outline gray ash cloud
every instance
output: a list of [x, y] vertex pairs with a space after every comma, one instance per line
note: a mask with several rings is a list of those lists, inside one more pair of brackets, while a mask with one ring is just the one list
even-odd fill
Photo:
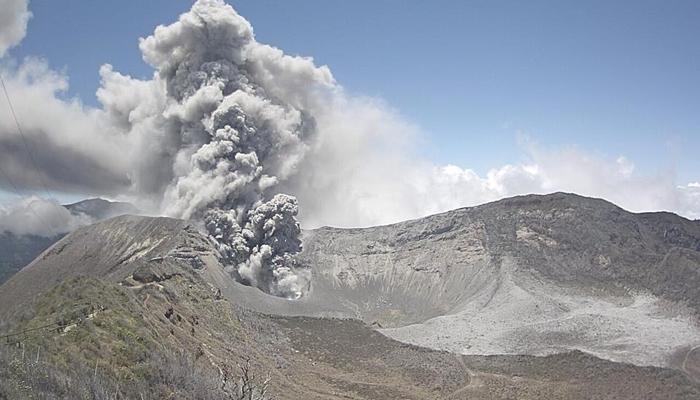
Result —
[[[128, 129], [153, 129], [163, 133], [161, 146], [168, 154], [160, 160], [170, 164], [168, 182], [157, 184], [156, 188], [163, 191], [161, 209], [167, 215], [199, 221], [212, 239], [217, 242], [222, 256], [233, 276], [270, 294], [288, 298], [300, 298], [308, 285], [308, 273], [295, 262], [293, 255], [301, 250], [297, 199], [280, 191], [279, 184], [293, 174], [307, 150], [306, 140], [311, 136], [314, 126], [313, 119], [299, 103], [287, 101], [279, 95], [287, 84], [321, 85], [330, 83], [330, 75], [302, 59], [288, 58], [275, 49], [255, 42], [251, 25], [224, 2], [211, 0], [203, 0], [195, 3], [191, 10], [170, 26], [159, 26], [152, 36], [141, 40], [140, 46], [145, 60], [156, 69], [155, 84], [164, 90], [151, 102], [162, 106], [135, 118], [128, 114]], [[294, 83], [275, 73], [277, 69], [288, 70], [300, 61], [301, 74], [291, 73]]]

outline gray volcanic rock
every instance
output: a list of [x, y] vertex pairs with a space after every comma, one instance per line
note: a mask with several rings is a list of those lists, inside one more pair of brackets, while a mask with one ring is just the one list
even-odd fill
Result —
[[700, 308], [700, 224], [668, 213], [631, 214], [605, 201], [568, 194], [558, 193], [544, 196], [523, 196], [471, 208], [466, 208], [403, 223], [364, 229], [344, 229], [324, 228], [306, 233], [302, 258], [314, 268], [313, 290], [309, 297], [321, 296], [326, 304], [339, 304], [351, 315], [383, 328], [382, 332], [401, 341], [464, 354], [552, 354], [576, 348], [605, 358], [643, 365], [676, 365], [676, 355], [700, 345], [697, 313]]
[[[93, 277], [118, 282], [128, 277], [143, 265], [158, 263], [167, 258], [186, 260], [211, 254], [208, 241], [202, 236], [186, 221], [168, 218], [154, 218], [125, 215], [79, 229], [63, 238], [0, 287], [0, 316], [6, 311], [30, 302], [33, 297], [68, 279], [80, 276]], [[194, 253], [194, 248], [198, 252], [196, 256], [189, 253]]]
[[[700, 333], [697, 322], [700, 224], [667, 213], [631, 214], [605, 201], [560, 193], [546, 196], [525, 196], [386, 226], [361, 229], [323, 228], [305, 232], [299, 261], [311, 267], [313, 275], [310, 291], [297, 302], [270, 296], [234, 281], [223, 269], [214, 246], [189, 223], [175, 219], [123, 216], [80, 229], [63, 239], [0, 288], [0, 319], [55, 285], [74, 276], [91, 276], [118, 284], [125, 282], [134, 287], [159, 285], [184, 267], [208, 285], [216, 299], [224, 299], [243, 309], [290, 318], [295, 316], [356, 318], [399, 341], [474, 357], [481, 355], [551, 355], [580, 350], [608, 360], [677, 369], [698, 380]], [[311, 318], [301, 325], [316, 324], [329, 335], [337, 335], [330, 326]], [[577, 361], [565, 361], [570, 369], [576, 370]], [[320, 334], [316, 340], [320, 342], [330, 339]]]
[[[121, 398], [183, 398], [212, 399], [230, 398], [238, 365], [250, 362], [255, 383], [270, 378], [269, 394], [280, 400], [313, 399], [494, 399], [582, 399], [601, 398], [636, 399], [642, 398], [695, 399], [700, 395], [700, 386], [678, 371], [612, 362], [578, 352], [543, 357], [521, 356], [463, 356], [404, 344], [386, 337], [357, 320], [263, 315], [240, 306], [244, 296], [261, 291], [238, 291], [239, 297], [223, 296], [213, 280], [221, 267], [210, 252], [209, 242], [183, 221], [161, 218], [121, 217], [75, 231], [0, 289], [0, 320], [12, 314], [8, 309], [20, 309], [20, 313], [0, 325], [0, 335], [20, 331], [21, 335], [8, 336], [0, 347], [0, 398], [99, 398], [103, 393]], [[48, 274], [64, 278], [56, 286], [35, 281]], [[22, 291], [34, 294], [31, 301], [14, 299]], [[32, 357], [22, 358], [23, 348], [32, 349]], [[39, 348], [41, 360], [37, 363], [33, 351]]]
[[[378, 301], [385, 301], [395, 294], [403, 300], [416, 296], [425, 304], [397, 303], [401, 315], [395, 314], [397, 325], [420, 321], [449, 311], [499, 273], [501, 263], [509, 258], [517, 264], [517, 269], [558, 284], [597, 288], [603, 290], [635, 289], [648, 292], [669, 300], [685, 303], [697, 312], [700, 307], [700, 224], [669, 213], [633, 214], [605, 201], [569, 194], [557, 193], [544, 196], [522, 196], [387, 226], [359, 229], [322, 228], [307, 233], [304, 242], [304, 257], [326, 281], [341, 290], [350, 289], [355, 293], [366, 286], [379, 289]], [[360, 308], [360, 314], [370, 318], [374, 311]]]

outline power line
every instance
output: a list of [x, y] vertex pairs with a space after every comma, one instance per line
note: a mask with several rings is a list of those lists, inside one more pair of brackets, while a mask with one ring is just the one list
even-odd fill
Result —
[[[16, 336], [23, 335], [27, 333], [46, 329], [55, 326], [68, 325], [72, 323], [81, 321], [87, 317], [87, 314], [84, 313], [82, 314], [67, 320], [59, 320], [36, 327], [31, 328], [2, 335], [0, 335], [0, 340], [5, 339]], [[83, 303], [83, 305], [74, 305], [70, 311], [74, 312], [79, 311], [83, 311], [88, 308], [95, 308], [95, 305], [91, 303]], [[96, 308], [102, 311], [106, 309], [98, 304]], [[68, 311], [63, 311], [64, 315]]]
[[[23, 141], [25, 148], [30, 156], [33, 164], [37, 168], [33, 158], [32, 153], [28, 151], [28, 147], [27, 142], [17, 118], [14, 109], [10, 100], [9, 94], [6, 88], [4, 80], [0, 74], [0, 82], [8, 102], [9, 107], [14, 120]], [[0, 162], [0, 173], [10, 185], [12, 190], [20, 199], [24, 199], [25, 197], [21, 192], [18, 187], [12, 179], [10, 174], [5, 171]], [[33, 202], [30, 200], [27, 204], [28, 208], [40, 222], [44, 219], [36, 212], [33, 206]], [[46, 221], [42, 221], [47, 225], [52, 229], [54, 229], [54, 225], [50, 217], [47, 224]], [[54, 199], [50, 195], [46, 185], [42, 180], [45, 189], [50, 199]]]
[[[11, 178], [9, 174], [2, 168], [2, 164], [0, 162], [0, 172], [8, 183], [9, 183], [11, 187], [13, 192], [22, 199], [24, 196], [20, 192], [18, 188]], [[31, 200], [28, 204], [28, 208], [35, 216], [38, 220], [42, 220], [43, 218], [39, 216], [39, 214], [34, 210]], [[49, 220], [49, 224], [53, 230], [53, 225]]]
[[40, 183], [43, 187], [46, 193], [47, 198], [55, 201], [49, 191], [48, 186], [44, 180], [41, 171], [38, 167], [34, 154], [31, 149], [31, 146], [24, 133], [17, 117], [2, 75], [0, 75], [0, 82], [2, 86], [4, 93], [8, 103], [10, 111], [16, 126], [21, 138], [23, 145], [38, 176]]

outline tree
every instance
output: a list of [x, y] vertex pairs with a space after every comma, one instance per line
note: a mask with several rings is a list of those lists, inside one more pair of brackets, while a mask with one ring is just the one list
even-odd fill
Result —
[[222, 390], [227, 394], [229, 399], [234, 400], [269, 400], [273, 399], [268, 394], [269, 385], [271, 381], [271, 377], [269, 373], [263, 380], [256, 377], [251, 367], [249, 358], [245, 358], [244, 363], [237, 363], [238, 371], [238, 376], [233, 378], [233, 381], [230, 380], [231, 376], [230, 371], [226, 367], [223, 372], [223, 377]]

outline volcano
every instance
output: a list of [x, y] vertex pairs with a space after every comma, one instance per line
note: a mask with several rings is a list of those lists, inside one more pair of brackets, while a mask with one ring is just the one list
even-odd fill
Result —
[[[236, 281], [226, 272], [216, 244], [190, 223], [179, 219], [122, 216], [79, 229], [59, 241], [0, 287], [0, 314], [6, 339], [45, 355], [49, 392], [82, 390], [80, 385], [60, 386], [67, 374], [50, 368], [70, 364], [73, 371], [96, 370], [86, 375], [126, 397], [220, 398], [226, 391], [227, 378], [245, 359], [277, 398], [496, 398], [696, 398], [700, 393], [700, 330], [697, 320], [700, 295], [700, 224], [668, 213], [633, 214], [605, 201], [562, 193], [542, 196], [523, 196], [391, 225], [359, 229], [321, 228], [302, 232], [303, 250], [296, 261], [311, 268], [311, 284], [305, 296], [295, 301], [276, 297]], [[14, 383], [18, 373], [5, 366], [2, 393], [23, 393]], [[75, 304], [88, 304], [87, 311], [76, 311]]]

